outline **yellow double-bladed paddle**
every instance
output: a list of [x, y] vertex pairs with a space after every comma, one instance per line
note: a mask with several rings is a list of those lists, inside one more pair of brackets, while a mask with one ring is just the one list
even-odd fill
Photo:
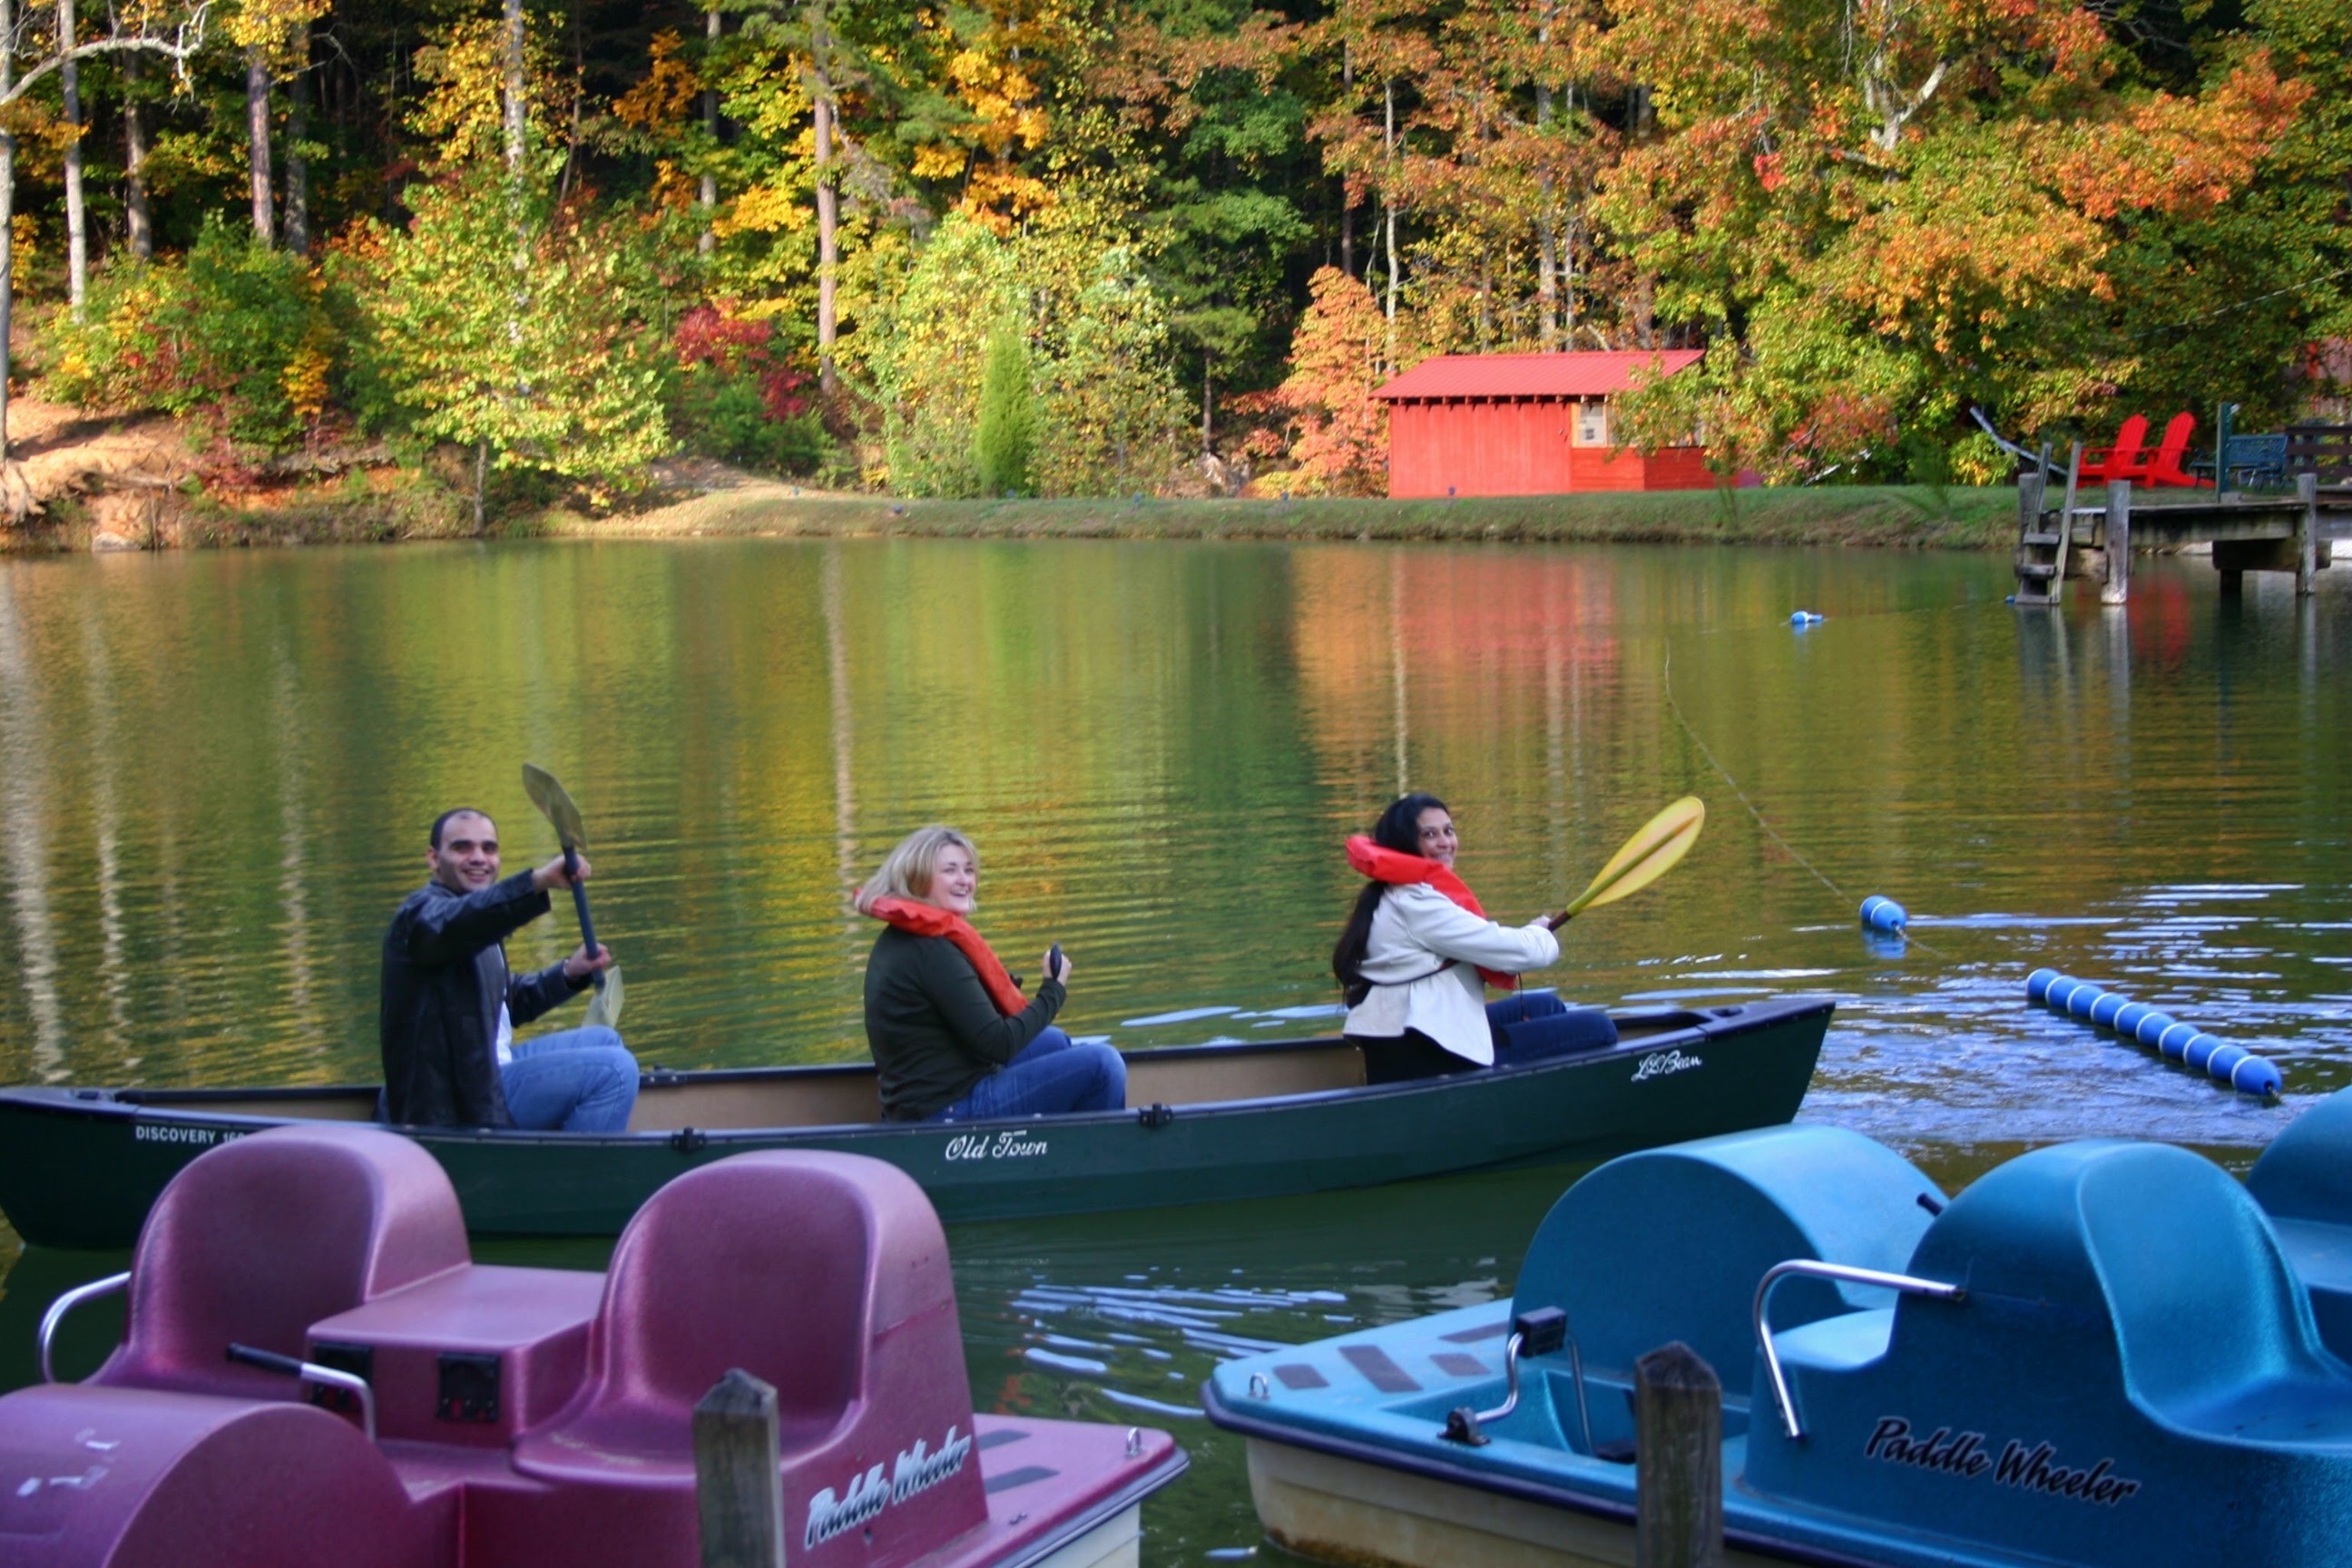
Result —
[[1668, 805], [1637, 831], [1599, 872], [1585, 890], [1549, 922], [1554, 931], [1582, 910], [1616, 901], [1651, 884], [1680, 860], [1696, 840], [1706, 815], [1703, 801], [1688, 795]]

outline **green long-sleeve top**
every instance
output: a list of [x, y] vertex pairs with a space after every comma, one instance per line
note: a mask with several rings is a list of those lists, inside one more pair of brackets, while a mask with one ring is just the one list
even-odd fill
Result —
[[885, 1118], [895, 1121], [919, 1121], [962, 1098], [980, 1079], [1000, 1069], [1052, 1022], [1066, 995], [1059, 980], [1044, 979], [1025, 1009], [1008, 1017], [998, 1013], [975, 970], [950, 941], [885, 927], [872, 950], [865, 979], [865, 1016]]

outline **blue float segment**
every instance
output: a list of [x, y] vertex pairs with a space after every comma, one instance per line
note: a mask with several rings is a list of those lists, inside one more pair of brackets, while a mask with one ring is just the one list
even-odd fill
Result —
[[1882, 896], [1874, 895], [1865, 899], [1860, 907], [1860, 917], [1863, 923], [1883, 931], [1901, 931], [1907, 923], [1907, 911], [1900, 905]]
[[1790, 623], [1793, 627], [1802, 628], [1814, 624], [1819, 624], [1826, 618], [1822, 615], [1800, 609], [1791, 613]]
[[[2063, 1014], [2105, 1027], [2242, 1092], [2267, 1096], [2280, 1093], [2284, 1077], [2277, 1067], [2248, 1048], [2204, 1032], [2150, 1005], [2136, 1002], [2088, 982], [2046, 968], [2036, 969], [2027, 977], [2027, 997]], [[1864, 902], [1864, 920], [1870, 919], [1872, 902]]]
[[2230, 1082], [2240, 1092], [2266, 1096], [2275, 1096], [2284, 1089], [2283, 1072], [2271, 1061], [2250, 1053], [2231, 1068]]

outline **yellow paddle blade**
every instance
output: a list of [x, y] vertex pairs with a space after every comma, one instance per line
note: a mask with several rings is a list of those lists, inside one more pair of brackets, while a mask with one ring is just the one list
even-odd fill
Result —
[[1558, 918], [1562, 921], [1588, 908], [1612, 903], [1646, 887], [1676, 864], [1696, 842], [1705, 821], [1706, 808], [1699, 797], [1686, 796], [1668, 805], [1635, 833], [1597, 875], [1590, 885]]

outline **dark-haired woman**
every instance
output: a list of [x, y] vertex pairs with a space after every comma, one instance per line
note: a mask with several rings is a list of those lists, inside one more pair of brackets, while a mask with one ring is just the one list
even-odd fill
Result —
[[1368, 1081], [1378, 1083], [1453, 1073], [1492, 1065], [1496, 1056], [1485, 1001], [1485, 985], [1514, 986], [1517, 974], [1557, 962], [1559, 946], [1544, 916], [1521, 928], [1488, 921], [1475, 898], [1452, 869], [1459, 843], [1446, 805], [1432, 795], [1413, 793], [1385, 809], [1370, 837], [1349, 839], [1349, 864], [1369, 879], [1333, 954], [1333, 967], [1349, 1007], [1344, 1033], [1365, 1051]]

